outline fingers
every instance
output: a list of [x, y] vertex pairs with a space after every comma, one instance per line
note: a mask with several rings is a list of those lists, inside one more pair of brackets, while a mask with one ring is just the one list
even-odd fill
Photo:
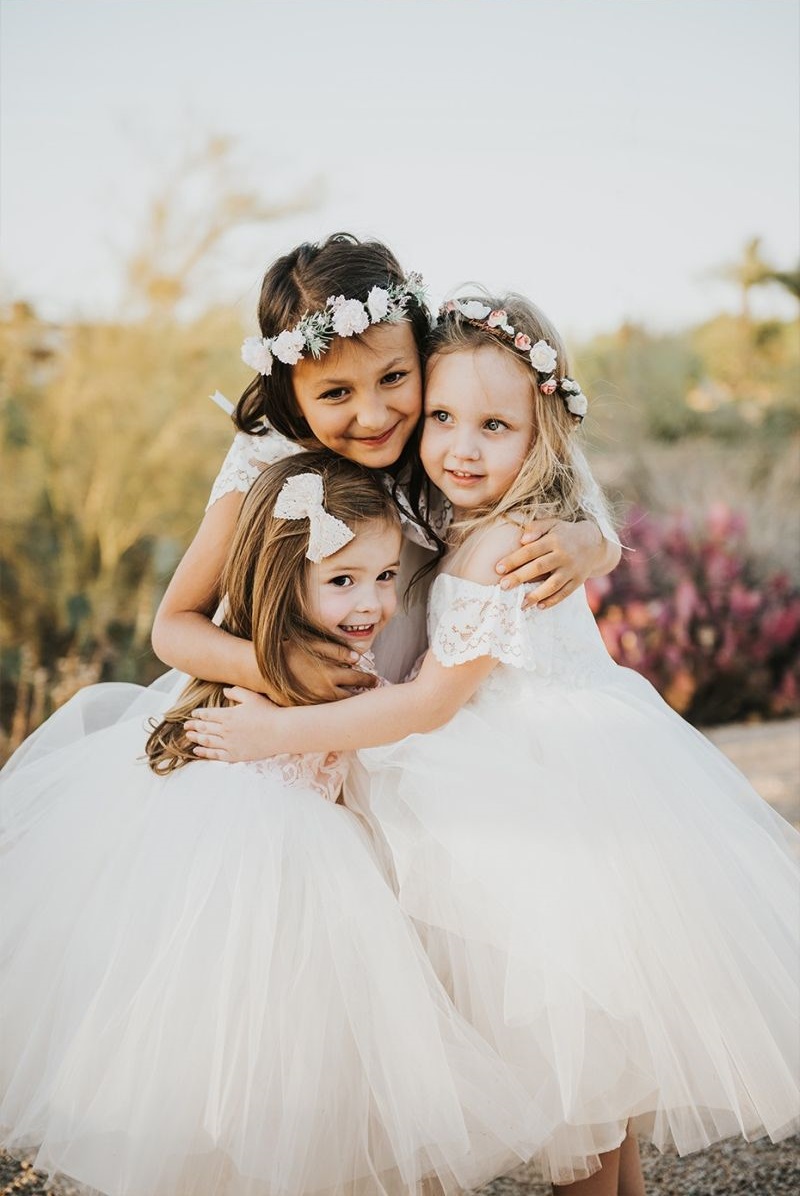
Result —
[[357, 651], [349, 648], [345, 645], [339, 645], [320, 641], [317, 646], [320, 662], [328, 666], [344, 668], [360, 664], [362, 655]]
[[581, 583], [564, 570], [558, 570], [533, 593], [526, 595], [522, 605], [523, 610], [532, 607], [539, 609], [548, 609], [557, 605], [576, 590]]
[[226, 762], [230, 762], [228, 754], [224, 749], [216, 749], [199, 746], [195, 746], [192, 753], [199, 758]]
[[556, 519], [552, 518], [550, 519], [535, 520], [524, 528], [520, 543], [524, 545], [534, 543], [549, 533], [559, 521]]
[[545, 551], [533, 560], [530, 559], [530, 546], [516, 552], [506, 559], [511, 567], [508, 574], [500, 582], [501, 589], [511, 590], [522, 584], [541, 580], [546, 577], [561, 564], [560, 558], [553, 552]]

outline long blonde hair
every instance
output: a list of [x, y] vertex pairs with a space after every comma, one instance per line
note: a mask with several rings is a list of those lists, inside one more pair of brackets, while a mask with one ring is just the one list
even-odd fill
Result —
[[[287, 479], [311, 471], [322, 476], [325, 509], [355, 531], [366, 521], [398, 522], [397, 508], [380, 479], [366, 468], [332, 454], [318, 451], [297, 454], [266, 468], [245, 498], [221, 580], [221, 593], [225, 594], [222, 628], [236, 636], [253, 641], [258, 667], [272, 695], [286, 705], [306, 705], [319, 700], [289, 670], [285, 650], [288, 642], [313, 662], [319, 662], [318, 642], [342, 643], [331, 631], [319, 625], [310, 612], [307, 595], [309, 526], [306, 519], [284, 519], [274, 516], [275, 501]], [[178, 702], [154, 728], [145, 746], [151, 769], [165, 774], [196, 758], [182, 726], [194, 708], [227, 705], [223, 684], [195, 678], [186, 686]]]
[[[445, 313], [430, 334], [426, 349], [427, 368], [437, 356], [489, 346], [513, 358], [528, 377], [533, 408], [534, 435], [527, 455], [516, 478], [504, 496], [489, 508], [476, 511], [453, 527], [456, 542], [471, 533], [512, 514], [524, 521], [552, 517], [574, 522], [588, 518], [593, 519], [600, 513], [610, 521], [610, 515], [575, 440], [575, 434], [580, 422], [568, 409], [559, 394], [545, 395], [540, 389], [536, 374], [510, 340], [482, 325], [473, 323], [456, 310]], [[556, 375], [560, 378], [571, 376], [568, 358], [562, 338], [547, 317], [527, 299], [515, 293], [495, 297], [480, 288], [467, 294], [458, 294], [459, 303], [474, 301], [506, 312], [508, 321], [517, 333], [526, 333], [532, 343], [544, 339], [557, 353]]]

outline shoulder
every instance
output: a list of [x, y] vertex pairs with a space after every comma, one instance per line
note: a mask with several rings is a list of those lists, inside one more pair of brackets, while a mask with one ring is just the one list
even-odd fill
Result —
[[494, 586], [499, 584], [500, 578], [496, 570], [497, 562], [503, 557], [516, 550], [519, 546], [522, 529], [518, 524], [503, 520], [484, 530], [474, 534], [458, 549], [458, 560], [454, 572], [456, 576], [485, 586]]
[[271, 429], [262, 435], [254, 435], [243, 432], [236, 433], [213, 486], [207, 507], [211, 507], [223, 496], [231, 492], [246, 493], [266, 466], [301, 451], [301, 447]]

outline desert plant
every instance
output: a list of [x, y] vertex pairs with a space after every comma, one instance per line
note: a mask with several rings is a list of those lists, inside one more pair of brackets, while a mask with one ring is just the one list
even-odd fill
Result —
[[722, 504], [716, 504], [699, 524], [680, 514], [656, 519], [639, 511], [632, 512], [620, 533], [628, 549], [615, 573], [589, 583], [590, 601], [609, 651], [620, 664], [634, 668], [649, 679], [674, 709], [696, 724], [707, 725], [742, 719], [786, 716], [800, 713], [800, 591], [783, 572], [760, 577], [746, 550], [746, 520]]

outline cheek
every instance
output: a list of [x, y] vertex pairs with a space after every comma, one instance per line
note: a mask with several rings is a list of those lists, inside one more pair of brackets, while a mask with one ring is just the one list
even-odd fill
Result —
[[419, 450], [420, 459], [424, 469], [435, 464], [439, 449], [441, 439], [438, 433], [437, 425], [430, 420], [426, 420], [421, 437]]

